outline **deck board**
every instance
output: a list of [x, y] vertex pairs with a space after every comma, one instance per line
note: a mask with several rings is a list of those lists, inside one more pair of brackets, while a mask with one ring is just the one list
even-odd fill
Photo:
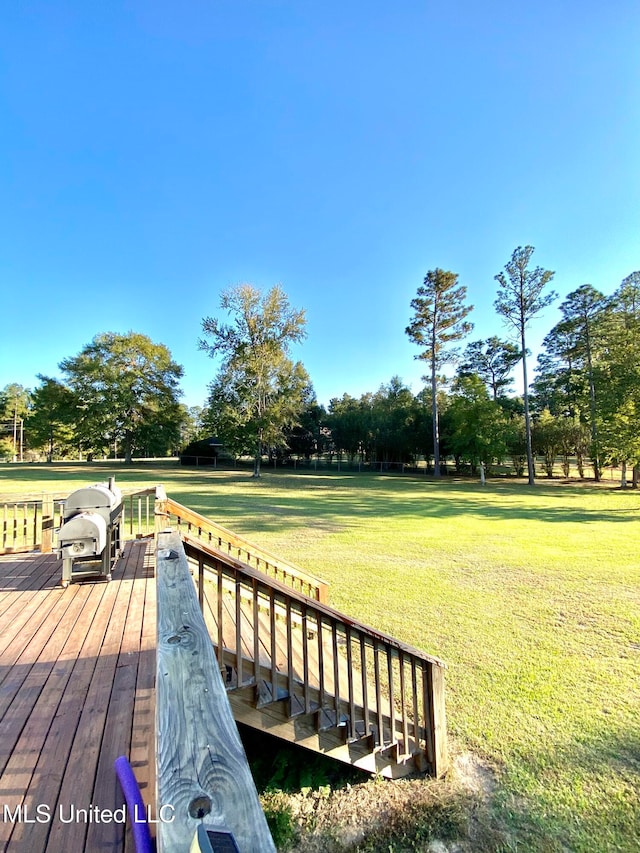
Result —
[[73, 809], [117, 809], [124, 805], [112, 764], [121, 753], [129, 756], [141, 785], [144, 800], [154, 809], [153, 758], [153, 714], [155, 663], [155, 580], [146, 542], [128, 543], [110, 581], [85, 581], [60, 588], [61, 564], [53, 555], [11, 555], [0, 560], [0, 804], [14, 814], [16, 807], [26, 808], [29, 821], [0, 820], [0, 850], [18, 853], [26, 849], [57, 853], [63, 850], [125, 851], [125, 825], [111, 821], [99, 823], [79, 819], [68, 822]]

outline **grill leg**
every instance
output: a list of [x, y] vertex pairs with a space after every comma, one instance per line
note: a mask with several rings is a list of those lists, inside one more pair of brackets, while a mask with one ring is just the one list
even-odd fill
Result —
[[63, 587], [67, 587], [71, 581], [72, 573], [72, 562], [73, 562], [71, 558], [63, 558], [62, 577], [61, 584]]

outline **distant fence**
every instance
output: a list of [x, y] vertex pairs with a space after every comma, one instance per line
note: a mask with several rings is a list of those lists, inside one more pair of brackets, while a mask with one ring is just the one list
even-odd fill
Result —
[[[292, 456], [285, 459], [263, 457], [262, 466], [265, 470], [322, 471], [353, 473], [361, 473], [427, 475], [434, 473], [431, 461], [420, 459], [415, 461], [403, 462], [392, 460], [369, 460], [357, 458], [351, 459], [344, 455], [333, 454], [325, 456], [308, 458]], [[192, 455], [179, 458], [183, 466], [197, 468], [205, 468], [224, 471], [233, 470], [252, 470], [254, 462], [247, 457], [241, 457], [235, 460]], [[457, 465], [452, 457], [441, 459], [441, 473], [445, 476], [472, 476], [472, 465], [465, 460]], [[516, 469], [509, 458], [492, 464], [489, 476], [508, 477], [516, 477]], [[619, 466], [609, 466], [602, 469], [602, 480], [615, 480], [620, 478]], [[547, 479], [545, 460], [538, 456], [535, 460], [536, 477], [542, 480]], [[553, 478], [564, 479], [561, 457], [557, 457], [554, 467]], [[570, 461], [569, 477], [579, 479], [579, 471], [576, 460], [572, 457]], [[589, 460], [584, 463], [584, 473], [587, 478], [593, 478], [593, 468]], [[526, 476], [526, 464], [523, 476]]]

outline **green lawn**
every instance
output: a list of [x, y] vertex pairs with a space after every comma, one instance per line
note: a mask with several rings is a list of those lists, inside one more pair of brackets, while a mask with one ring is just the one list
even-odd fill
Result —
[[[192, 472], [172, 464], [115, 470], [119, 485], [164, 483], [170, 496], [331, 582], [331, 604], [361, 620], [446, 660], [448, 727], [456, 750], [471, 750], [495, 766], [499, 781], [492, 805], [494, 819], [505, 825], [512, 842], [502, 849], [525, 851], [637, 851], [640, 847], [640, 499], [638, 492], [539, 481], [535, 489], [513, 482], [475, 483], [368, 474], [293, 474], [268, 472], [257, 482], [243, 472]], [[65, 489], [106, 477], [113, 469], [105, 463], [98, 466], [0, 466], [0, 493]]]

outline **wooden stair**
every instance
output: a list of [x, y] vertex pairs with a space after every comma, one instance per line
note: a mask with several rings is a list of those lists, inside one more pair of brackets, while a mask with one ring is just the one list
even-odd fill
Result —
[[359, 623], [216, 548], [187, 536], [183, 536], [186, 554], [193, 565], [205, 622], [213, 643], [236, 721], [373, 773], [393, 779], [424, 771], [440, 777], [447, 767], [443, 685], [444, 665], [437, 659]]

